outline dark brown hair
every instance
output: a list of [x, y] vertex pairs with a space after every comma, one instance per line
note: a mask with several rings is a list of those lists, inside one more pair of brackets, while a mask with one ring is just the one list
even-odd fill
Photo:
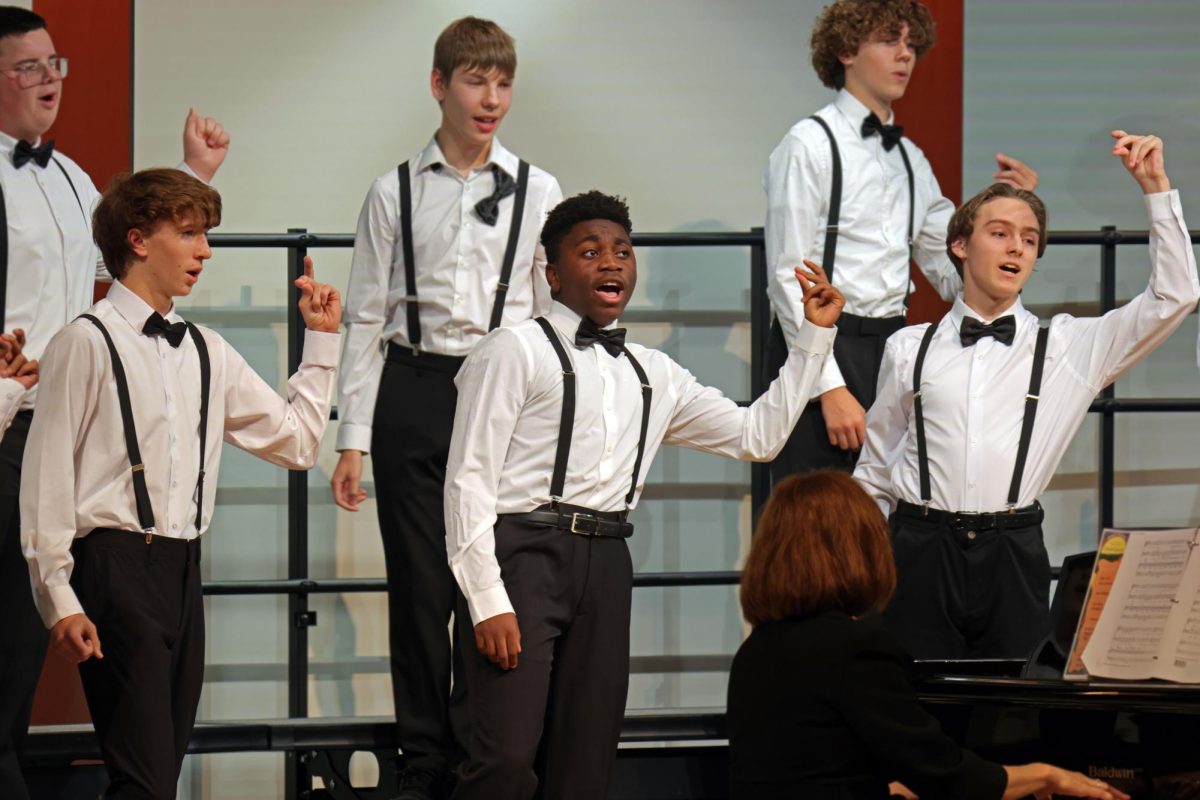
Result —
[[743, 615], [753, 625], [829, 610], [837, 610], [854, 617], [882, 609], [895, 591], [896, 577], [888, 524], [877, 505], [849, 474], [826, 469], [801, 476], [791, 476], [777, 484], [762, 512], [741, 579], [740, 593]]
[[863, 43], [876, 38], [897, 36], [904, 24], [908, 24], [908, 39], [919, 61], [935, 44], [935, 23], [928, 9], [916, 0], [838, 0], [822, 10], [815, 23], [811, 38], [811, 60], [818, 77], [825, 86], [835, 89], [843, 88], [845, 81], [844, 66], [838, 58], [856, 54]]
[[434, 48], [433, 68], [440, 73], [443, 85], [448, 85], [455, 69], [459, 67], [488, 71], [495, 69], [510, 79], [515, 77], [517, 63], [514, 40], [495, 22], [471, 16], [467, 16], [453, 22], [439, 35]]
[[203, 182], [177, 169], [155, 168], [114, 176], [93, 213], [93, 235], [109, 272], [118, 280], [125, 274], [133, 253], [128, 242], [129, 231], [137, 229], [147, 236], [162, 222], [180, 223], [187, 221], [201, 226], [206, 230], [219, 225], [221, 217], [221, 199], [218, 192]]
[[995, 183], [980, 192], [956, 209], [948, 225], [946, 240], [947, 253], [961, 278], [963, 271], [963, 261], [953, 252], [952, 247], [957, 240], [968, 241], [973, 233], [975, 221], [982, 206], [994, 199], [1005, 198], [1014, 198], [1025, 202], [1035, 215], [1039, 225], [1038, 258], [1044, 255], [1047, 242], [1047, 212], [1043, 202], [1036, 194], [1027, 190], [1017, 188], [1005, 183]]

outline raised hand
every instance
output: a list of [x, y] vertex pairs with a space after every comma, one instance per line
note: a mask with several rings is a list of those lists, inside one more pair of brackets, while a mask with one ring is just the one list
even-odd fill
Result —
[[342, 307], [340, 295], [334, 287], [314, 281], [313, 272], [313, 260], [307, 255], [304, 260], [305, 274], [293, 282], [301, 292], [298, 306], [306, 325], [310, 330], [333, 333], [338, 331], [342, 313]]
[[1029, 191], [1034, 191], [1038, 184], [1038, 173], [1023, 162], [1003, 153], [996, 153], [997, 170], [992, 176], [995, 181], [1008, 184], [1016, 188], [1023, 189]]
[[191, 170], [204, 181], [210, 183], [228, 154], [230, 137], [221, 124], [213, 118], [199, 115], [194, 108], [190, 108], [184, 125], [183, 138], [184, 161]]
[[808, 269], [796, 266], [795, 274], [804, 292], [802, 300], [804, 307], [805, 318], [810, 322], [821, 327], [833, 327], [845, 303], [842, 293], [830, 284], [826, 274], [821, 266], [809, 260], [804, 260], [804, 264]]
[[1110, 135], [1115, 139], [1111, 155], [1121, 159], [1124, 166], [1139, 184], [1146, 194], [1170, 191], [1171, 185], [1165, 169], [1163, 153], [1163, 142], [1158, 136], [1130, 134], [1122, 130], [1113, 130]]

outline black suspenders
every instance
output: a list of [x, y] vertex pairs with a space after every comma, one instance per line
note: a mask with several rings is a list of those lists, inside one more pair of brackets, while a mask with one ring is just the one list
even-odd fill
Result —
[[[98, 318], [90, 314], [82, 314], [81, 318], [86, 319], [98, 328], [104, 338], [109, 351], [116, 385], [129, 461], [139, 524], [148, 537], [156, 530], [155, 520], [146, 484], [142, 459], [138, 443], [127, 378], [123, 365], [110, 334]], [[200, 464], [197, 481], [197, 508], [196, 527], [198, 536], [201, 531], [203, 508], [204, 471], [211, 374], [209, 354], [201, 332], [189, 321], [186, 326], [196, 347], [200, 364], [201, 386], [200, 421], [199, 437], [200, 441]]]
[[[400, 197], [400, 217], [406, 285], [405, 297], [407, 330], [410, 346], [414, 352], [419, 351], [421, 336], [416, 285], [415, 264], [412, 230], [412, 193], [408, 162], [404, 162], [397, 167]], [[489, 331], [499, 327], [511, 278], [521, 228], [530, 168], [527, 162], [519, 160], [517, 184], [508, 239], [490, 319]]]
[[[822, 267], [832, 283], [839, 227], [840, 211], [843, 190], [842, 168], [839, 149], [834, 135], [830, 127], [824, 119], [818, 115], [812, 115], [811, 119], [817, 122], [824, 131], [830, 143], [832, 175]], [[909, 194], [909, 212], [907, 236], [907, 243], [909, 251], [909, 261], [912, 260], [915, 208], [915, 178], [908, 155], [902, 141], [897, 142], [907, 174]], [[905, 305], [907, 305], [908, 289], [911, 279], [906, 281]]]
[[[1039, 397], [1049, 330], [1048, 326], [1038, 328], [1029, 388], [1027, 395], [1017, 455], [1008, 495], [1008, 506], [1010, 511], [1015, 511], [1029, 450]], [[921, 341], [914, 366], [913, 389], [921, 506], [927, 510], [932, 498], [922, 402], [921, 378], [926, 352], [940, 324], [934, 323], [928, 327]]]
[[[563, 401], [560, 422], [559, 436], [551, 482], [550, 493], [552, 504], [555, 508], [562, 499], [565, 486], [565, 478], [573, 431], [576, 398], [575, 375], [572, 364], [559, 337], [548, 320], [542, 316], [534, 319], [542, 329], [552, 346], [560, 362], [563, 376]], [[642, 391], [642, 409], [640, 435], [631, 484], [625, 499], [625, 512], [629, 510], [635, 495], [647, 437], [652, 395], [652, 390], [645, 372], [640, 364], [627, 349], [623, 347], [623, 352], [639, 378]]]
[[[4, 332], [6, 321], [6, 298], [9, 249], [6, 202], [2, 184], [0, 184], [0, 332]], [[52, 160], [62, 173], [73, 193], [85, 220], [85, 227], [89, 227], [87, 213], [83, 208], [79, 195], [68, 173], [60, 161], [52, 156]]]

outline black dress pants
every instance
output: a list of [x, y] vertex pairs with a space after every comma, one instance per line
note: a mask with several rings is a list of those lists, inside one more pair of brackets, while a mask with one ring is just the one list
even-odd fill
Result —
[[588, 537], [525, 522], [519, 515], [503, 515], [495, 528], [495, 549], [506, 591], [517, 615], [522, 647], [517, 667], [506, 672], [490, 662], [473, 647], [473, 627], [463, 600], [459, 617], [460, 639], [472, 647], [464, 649], [471, 715], [471, 736], [468, 761], [460, 768], [454, 800], [603, 800], [607, 795], [609, 777], [622, 726], [628, 686], [632, 563], [625, 539]]
[[22, 553], [20, 537], [19, 495], [22, 457], [32, 416], [28, 411], [17, 415], [0, 441], [0, 608], [4, 616], [4, 624], [0, 626], [0, 798], [7, 800], [28, 800], [28, 794], [21, 772], [20, 755], [28, 730], [34, 694], [39, 680], [48, 641], [48, 634], [34, 604], [28, 565]]
[[890, 519], [898, 582], [896, 591], [883, 616], [889, 631], [903, 643], [914, 659], [1027, 658], [1049, 630], [1049, 591], [1051, 572], [1040, 523], [1013, 529], [982, 528], [969, 530], [896, 513]]
[[390, 658], [399, 745], [407, 764], [435, 770], [452, 769], [466, 744], [465, 689], [460, 656], [452, 645], [449, 626], [459, 592], [447, 560], [443, 500], [447, 458], [457, 396], [453, 380], [461, 359], [423, 353], [417, 356], [392, 346], [383, 371], [373, 420], [372, 453], [378, 514], [384, 550], [388, 592]]
[[196, 713], [203, 682], [205, 633], [200, 573], [200, 539], [184, 540], [155, 536], [149, 544], [143, 534], [98, 528], [72, 545], [75, 562], [71, 583], [88, 617], [96, 626], [104, 658], [84, 661], [78, 670], [110, 779], [105, 800], [173, 800]]
[[[868, 410], [875, 400], [879, 370], [887, 338], [905, 326], [905, 318], [899, 317], [874, 319], [842, 314], [837, 323], [838, 331], [831, 357], [836, 359], [848, 389], [863, 407]], [[818, 469], [829, 468], [852, 472], [858, 459], [858, 451], [841, 449], [830, 443], [819, 399], [815, 396], [807, 405], [783, 449], [770, 466], [772, 484], [792, 474], [801, 474]], [[769, 382], [777, 376], [787, 358], [788, 348], [777, 319], [771, 326], [764, 377]]]

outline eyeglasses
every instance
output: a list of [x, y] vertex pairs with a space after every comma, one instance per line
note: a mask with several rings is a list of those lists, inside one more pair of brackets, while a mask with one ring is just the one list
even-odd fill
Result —
[[33, 61], [21, 62], [14, 67], [0, 71], [15, 79], [20, 88], [29, 88], [45, 82], [48, 76], [52, 80], [63, 80], [68, 74], [68, 58], [60, 56], [52, 56], [43, 61]]

